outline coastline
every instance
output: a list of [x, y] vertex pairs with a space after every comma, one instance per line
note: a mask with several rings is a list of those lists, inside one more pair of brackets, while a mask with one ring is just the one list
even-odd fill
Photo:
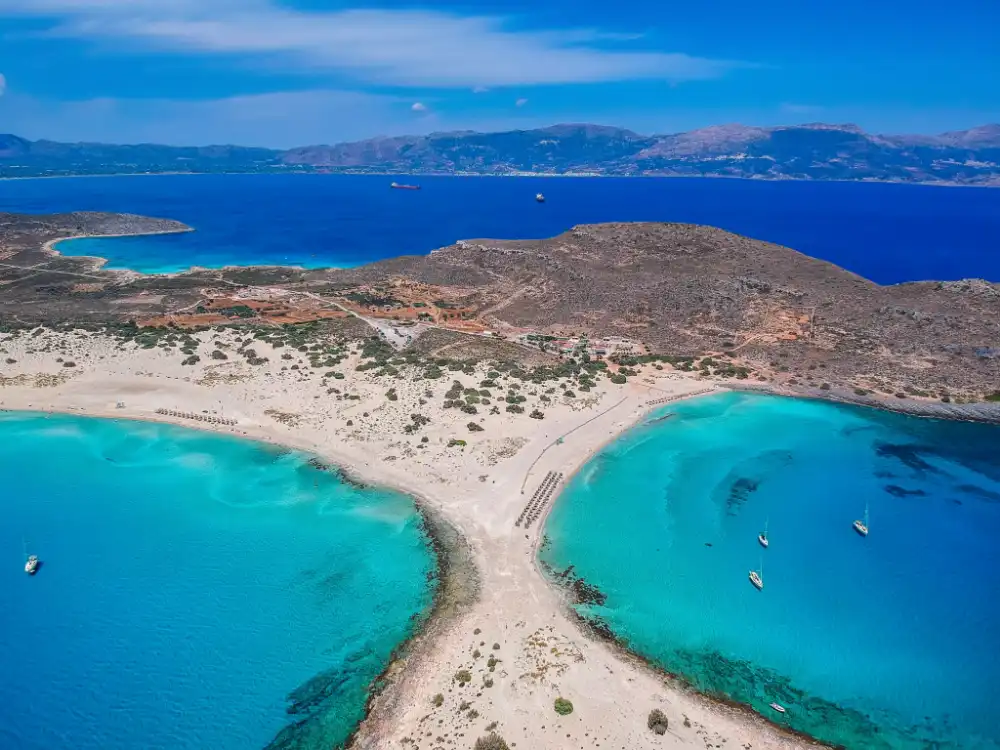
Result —
[[545, 507], [538, 519], [538, 532], [533, 542], [532, 557], [536, 572], [559, 596], [566, 615], [584, 635], [602, 643], [624, 661], [660, 680], [666, 681], [675, 689], [702, 701], [713, 710], [727, 710], [740, 720], [768, 727], [772, 731], [788, 736], [801, 743], [798, 747], [831, 749], [835, 747], [782, 723], [769, 718], [752, 707], [721, 694], [704, 692], [696, 688], [682, 675], [671, 672], [661, 665], [630, 648], [627, 643], [609, 629], [582, 615], [574, 609], [567, 588], [555, 579], [556, 571], [548, 567], [540, 558], [540, 551], [547, 541], [544, 532], [546, 522], [568, 486], [590, 461], [608, 446], [620, 439], [629, 431], [644, 424], [649, 415], [683, 401], [717, 395], [734, 389], [716, 384], [712, 388], [674, 398], [667, 403], [650, 403], [645, 410], [634, 414], [632, 422], [600, 444], [562, 482], [560, 490]]
[[[113, 338], [50, 330], [38, 336], [12, 335], [1, 342], [9, 358], [0, 381], [0, 408], [167, 423], [294, 448], [339, 468], [347, 479], [394, 489], [414, 499], [436, 548], [441, 591], [409, 639], [400, 646], [369, 694], [366, 717], [354, 732], [354, 746], [379, 750], [426, 735], [429, 719], [450, 737], [464, 735], [471, 743], [495, 725], [508, 743], [560, 750], [576, 749], [586, 734], [605, 745], [641, 750], [688, 747], [702, 738], [775, 750], [821, 746], [743, 706], [701, 693], [589, 629], [573, 613], [564, 592], [539, 571], [538, 549], [552, 501], [539, 521], [528, 529], [514, 523], [531, 494], [549, 473], [570, 477], [609, 443], [674, 400], [697, 397], [732, 385], [685, 372], [648, 368], [619, 387], [603, 378], [586, 397], [552, 400], [542, 421], [506, 413], [478, 414], [483, 431], [468, 431], [469, 416], [440, 402], [450, 378], [431, 381], [404, 376], [391, 381], [399, 399], [387, 399], [386, 382], [369, 371], [358, 371], [359, 353], [351, 353], [336, 384], [353, 398], [335, 399], [316, 373], [281, 368], [309, 358], [258, 340], [253, 344], [265, 363], [251, 366], [241, 357], [182, 365], [180, 352], [122, 344]], [[232, 352], [244, 339], [238, 328], [192, 334], [199, 342]], [[662, 738], [647, 730], [646, 717], [654, 707], [669, 715], [672, 731]], [[158, 414], [160, 408], [236, 420], [233, 426]], [[552, 699], [571, 699], [580, 710], [553, 722]], [[404, 431], [417, 411], [430, 421], [415, 434]], [[485, 364], [466, 376], [477, 383], [490, 368]], [[455, 680], [464, 671], [472, 675], [471, 689]], [[58, 353], [77, 365], [66, 371]], [[430, 700], [441, 694], [443, 705]]]
[[730, 390], [789, 398], [806, 399], [857, 407], [869, 408], [906, 416], [949, 421], [962, 421], [996, 425], [1000, 423], [1000, 403], [983, 401], [963, 404], [947, 403], [911, 398], [902, 399], [879, 396], [859, 396], [843, 390], [812, 392], [794, 388], [776, 386], [766, 383], [737, 383], [726, 384]]
[[916, 181], [861, 179], [825, 179], [790, 177], [762, 177], [749, 175], [697, 174], [629, 174], [583, 173], [467, 173], [460, 172], [364, 171], [322, 172], [323, 166], [316, 166], [309, 170], [261, 172], [191, 172], [175, 171], [153, 172], [117, 172], [85, 174], [2, 176], [0, 182], [9, 181], [138, 177], [178, 176], [182, 177], [229, 176], [343, 176], [395, 177], [402, 176], [427, 177], [528, 178], [647, 179], [707, 179], [742, 180], [756, 182], [845, 183], [900, 185], [939, 188], [978, 188], [993, 189], [1000, 188], [1000, 180], [984, 183], [969, 183], [949, 181]]
[[145, 273], [124, 268], [114, 268], [104, 269], [109, 259], [100, 256], [78, 255], [67, 255], [58, 250], [56, 246], [63, 242], [82, 239], [107, 239], [182, 234], [195, 231], [193, 227], [186, 226], [182, 228], [136, 232], [99, 234], [83, 234], [60, 237], [46, 241], [41, 248], [42, 253], [51, 257], [78, 258], [91, 263], [92, 270], [106, 270], [113, 273], [120, 273], [146, 275]]
[[[479, 579], [468, 543], [457, 529], [420, 494], [379, 480], [370, 482], [365, 478], [356, 476], [354, 466], [324, 461], [324, 466], [340, 473], [346, 482], [388, 489], [405, 495], [413, 501], [435, 562], [435, 576], [437, 583], [432, 601], [425, 611], [417, 615], [412, 633], [395, 647], [382, 671], [374, 677], [369, 685], [363, 717], [345, 741], [344, 747], [377, 747], [378, 736], [399, 702], [396, 684], [405, 679], [407, 665], [418, 659], [435, 638], [447, 628], [448, 623], [470, 606], [478, 594]], [[0, 412], [25, 415], [60, 415], [113, 421], [148, 422], [205, 432], [225, 437], [290, 449], [314, 459], [329, 458], [304, 445], [297, 445], [292, 441], [279, 441], [268, 435], [228, 430], [221, 425], [199, 422], [188, 422], [178, 418], [161, 418], [92, 411], [68, 407], [52, 409], [0, 408]]]

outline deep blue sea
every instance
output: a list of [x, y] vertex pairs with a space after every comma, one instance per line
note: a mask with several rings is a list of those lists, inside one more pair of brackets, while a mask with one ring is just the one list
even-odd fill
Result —
[[[306, 456], [279, 448], [157, 424], [11, 413], [0, 414], [0, 696], [0, 748], [15, 750], [246, 750], [263, 747], [331, 750], [346, 738], [363, 714], [368, 687], [432, 600], [434, 561], [414, 505], [407, 497], [375, 489], [360, 489], [308, 464]], [[22, 537], [44, 563], [35, 577], [25, 575]]]
[[[559, 573], [569, 567], [608, 596], [603, 606], [580, 606], [582, 613], [600, 618], [637, 651], [706, 691], [722, 693], [780, 721], [767, 705], [774, 700], [786, 707], [789, 726], [854, 750], [1000, 749], [996, 693], [1000, 672], [1000, 427], [921, 419], [816, 401], [731, 393], [679, 403], [658, 412], [674, 416], [637, 427], [603, 450], [570, 481], [547, 521], [542, 559]], [[870, 535], [863, 539], [851, 527], [869, 505]], [[758, 592], [747, 579], [750, 569], [762, 570], [764, 589]], [[756, 539], [766, 525], [771, 546], [765, 551]]]
[[[422, 191], [389, 190], [390, 177], [318, 175], [163, 176], [72, 178], [0, 181], [0, 211], [40, 212], [81, 210], [122, 211], [178, 219], [198, 230], [185, 235], [105, 240], [87, 239], [59, 245], [61, 252], [109, 257], [111, 266], [154, 272], [176, 271], [195, 265], [295, 264], [305, 266], [349, 266], [406, 254], [422, 254], [465, 238], [539, 238], [553, 236], [581, 223], [645, 220], [708, 224], [791, 247], [842, 266], [880, 283], [978, 277], [1000, 282], [1000, 190], [857, 183], [785, 182], [681, 178], [534, 178], [414, 177]], [[535, 193], [544, 192], [547, 203], [535, 203]]]

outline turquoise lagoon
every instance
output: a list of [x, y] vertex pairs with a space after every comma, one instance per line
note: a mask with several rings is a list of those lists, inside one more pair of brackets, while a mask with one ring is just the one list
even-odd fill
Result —
[[[432, 602], [436, 560], [411, 499], [383, 490], [358, 487], [310, 463], [308, 456], [276, 447], [158, 424], [10, 413], [0, 415], [0, 561], [0, 747], [24, 750], [246, 750], [250, 748], [336, 748], [363, 718], [368, 688]], [[23, 574], [22, 533], [44, 564], [34, 578]]]
[[[607, 595], [606, 602], [577, 605], [582, 615], [599, 620], [637, 652], [702, 689], [748, 704], [777, 721], [782, 719], [767, 707], [773, 700], [786, 706], [788, 726], [847, 748], [1000, 748], [996, 687], [1000, 682], [1000, 427], [920, 419], [815, 401], [730, 393], [671, 405], [602, 451], [571, 480], [548, 519], [541, 561], [560, 574], [568, 568]], [[870, 536], [861, 539], [850, 526], [864, 511], [870, 505]], [[748, 582], [748, 570], [763, 566], [764, 589], [760, 593]], [[762, 550], [756, 536], [768, 524], [770, 548]]]

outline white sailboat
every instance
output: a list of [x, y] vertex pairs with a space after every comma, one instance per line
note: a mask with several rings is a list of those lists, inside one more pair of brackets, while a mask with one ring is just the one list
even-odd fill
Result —
[[27, 545], [22, 538], [25, 557], [26, 557], [26, 561], [24, 567], [25, 572], [29, 575], [34, 575], [37, 571], [39, 565], [39, 561], [37, 555], [27, 555]]
[[867, 537], [869, 533], [869, 507], [867, 503], [866, 504], [864, 516], [864, 520], [855, 520], [853, 523], [853, 527], [856, 532], [863, 537]]
[[762, 569], [763, 567], [761, 558], [760, 571], [752, 570], [749, 573], [749, 579], [752, 585], [759, 590], [763, 590]]
[[769, 545], [769, 540], [767, 535], [768, 521], [766, 521], [764, 531], [758, 535], [758, 542], [763, 548], [767, 549]]

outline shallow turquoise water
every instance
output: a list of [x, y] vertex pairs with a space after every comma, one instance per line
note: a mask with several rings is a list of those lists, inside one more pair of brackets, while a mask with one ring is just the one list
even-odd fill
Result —
[[[767, 704], [774, 700], [788, 707], [787, 724], [817, 737], [852, 748], [1000, 748], [1000, 731], [994, 691], [1000, 672], [1000, 427], [925, 420], [821, 402], [727, 393], [674, 405], [658, 413], [674, 416], [632, 430], [593, 459], [572, 480], [549, 517], [541, 560], [560, 573], [568, 567], [608, 596], [603, 605], [579, 605], [582, 614], [598, 618], [637, 651], [707, 691], [721, 692], [778, 720]], [[863, 515], [866, 502], [870, 505], [870, 536], [863, 540], [850, 523]], [[748, 581], [748, 570], [763, 566], [764, 591], [758, 593]], [[764, 551], [755, 538], [767, 522], [771, 545]]]
[[[423, 254], [465, 238], [526, 239], [551, 237], [582, 223], [633, 221], [669, 221], [711, 225], [761, 240], [785, 245], [885, 284], [916, 280], [978, 278], [1000, 281], [1000, 257], [995, 248], [1000, 228], [1000, 190], [967, 187], [957, 191], [925, 186], [871, 183], [651, 178], [552, 179], [418, 176], [422, 191], [389, 190], [390, 177], [377, 175], [232, 175], [157, 175], [0, 181], [0, 211], [49, 212], [86, 210], [130, 212], [180, 220], [197, 230], [184, 234], [126, 238], [72, 240], [57, 247], [67, 255], [94, 255], [107, 258], [110, 267], [149, 272], [175, 272], [195, 266], [278, 264], [310, 267], [353, 266], [402, 255]], [[547, 196], [544, 206], [533, 200], [539, 190]]]
[[[406, 496], [375, 489], [360, 489], [310, 465], [304, 455], [264, 445], [156, 424], [0, 413], [0, 601], [0, 747], [24, 750], [241, 749], [266, 747], [333, 748], [343, 741], [362, 717], [368, 688], [433, 598], [434, 559], [414, 505]], [[44, 564], [33, 579], [23, 574], [22, 533]]]

